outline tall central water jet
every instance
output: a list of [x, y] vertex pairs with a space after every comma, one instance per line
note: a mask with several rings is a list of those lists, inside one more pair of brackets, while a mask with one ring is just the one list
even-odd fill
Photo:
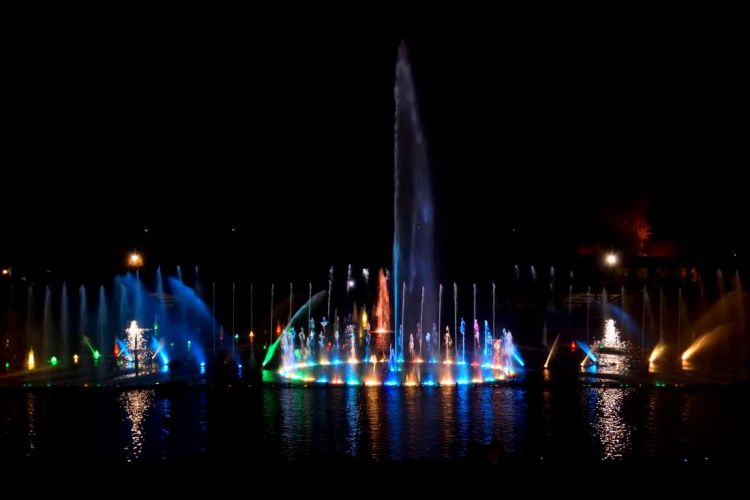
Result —
[[[512, 334], [504, 329], [495, 337], [484, 320], [486, 356], [481, 359], [477, 289], [474, 284], [473, 316], [468, 329], [474, 332], [476, 362], [466, 360], [466, 323], [462, 317], [459, 324], [457, 284], [453, 283], [453, 302], [454, 329], [452, 336], [448, 324], [442, 334], [442, 289], [436, 277], [435, 220], [431, 175], [424, 134], [420, 120], [413, 78], [406, 47], [401, 43], [396, 63], [394, 91], [394, 226], [392, 279], [382, 270], [378, 277], [378, 297], [374, 312], [377, 322], [377, 329], [371, 332], [367, 318], [368, 306], [366, 302], [358, 311], [356, 301], [361, 295], [350, 264], [346, 276], [346, 304], [345, 325], [340, 325], [337, 309], [325, 311], [334, 314], [333, 338], [326, 336], [327, 347], [314, 348], [312, 342], [316, 335], [325, 336], [314, 331], [313, 312], [307, 305], [309, 331], [290, 320], [285, 328], [277, 328], [278, 339], [269, 349], [263, 364], [267, 367], [278, 345], [280, 364], [278, 372], [280, 380], [339, 385], [411, 385], [468, 384], [500, 381], [515, 378], [524, 363], [513, 341]], [[369, 334], [392, 331], [394, 335], [378, 335], [372, 339]], [[493, 284], [493, 328], [495, 324], [495, 297]], [[332, 280], [332, 271], [329, 275], [329, 300]], [[441, 345], [445, 347], [445, 359], [441, 355]], [[290, 312], [293, 297], [290, 284]], [[365, 285], [369, 274], [363, 271]], [[393, 286], [392, 295], [388, 294], [388, 286]], [[325, 329], [326, 319], [320, 323]]]
[[[425, 140], [419, 115], [412, 73], [407, 50], [402, 41], [398, 51], [394, 90], [395, 112], [394, 135], [394, 220], [393, 265], [394, 305], [399, 304], [400, 283], [406, 283], [407, 294], [424, 287], [428, 294], [437, 294], [434, 252], [434, 212], [431, 180]], [[399, 318], [397, 306], [394, 310], [394, 330], [405, 323], [405, 318]], [[433, 308], [427, 305], [426, 317], [434, 321]], [[411, 320], [416, 320], [417, 316], [411, 310], [402, 313]]]

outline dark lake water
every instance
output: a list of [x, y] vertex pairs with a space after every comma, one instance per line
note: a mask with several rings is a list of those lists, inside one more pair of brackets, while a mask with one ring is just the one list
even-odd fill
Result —
[[160, 462], [225, 459], [277, 462], [318, 461], [479, 461], [521, 463], [564, 463], [570, 461], [615, 461], [720, 462], [743, 454], [750, 444], [750, 399], [743, 388], [683, 388], [599, 387], [580, 385], [519, 385], [500, 386], [416, 387], [265, 387], [258, 389], [191, 389], [179, 394], [162, 395], [152, 390], [77, 389], [11, 390], [0, 393], [0, 455], [3, 461], [56, 463], [70, 458], [101, 463]]

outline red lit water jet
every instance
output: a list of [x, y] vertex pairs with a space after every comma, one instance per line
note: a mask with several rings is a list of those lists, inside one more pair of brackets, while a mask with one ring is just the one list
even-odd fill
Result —
[[377, 327], [374, 333], [383, 333], [391, 331], [391, 310], [390, 303], [387, 280], [383, 269], [380, 269], [378, 277], [378, 296], [375, 311], [375, 315], [377, 323]]

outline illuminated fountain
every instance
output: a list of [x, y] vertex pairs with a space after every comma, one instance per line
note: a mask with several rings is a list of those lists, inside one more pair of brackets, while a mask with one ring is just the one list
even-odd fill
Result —
[[[437, 319], [434, 303], [421, 301], [419, 295], [433, 297], [438, 295], [435, 256], [435, 222], [431, 172], [424, 133], [418, 108], [417, 96], [406, 46], [402, 43], [399, 47], [395, 73], [394, 92], [395, 111], [394, 128], [394, 227], [393, 250], [393, 276], [394, 306], [401, 304], [401, 311], [394, 307], [393, 324], [401, 338], [395, 342], [395, 350], [399, 360], [406, 357], [404, 349], [406, 340], [415, 330], [408, 332], [408, 328], [425, 325], [424, 318], [429, 318], [431, 323]], [[421, 336], [417, 333], [416, 345], [420, 344]]]
[[[170, 363], [188, 378], [198, 373], [199, 366], [205, 367], [207, 361], [203, 348], [214, 321], [212, 314], [194, 290], [175, 277], [162, 280], [161, 272], [157, 270], [155, 292], [146, 289], [137, 272], [115, 277], [111, 294], [107, 294], [107, 285], [98, 286], [98, 293], [89, 298], [90, 287], [76, 284], [77, 294], [69, 297], [67, 284], [63, 282], [56, 291], [52, 285], [43, 286], [43, 307], [36, 308], [30, 299], [25, 309], [25, 329], [19, 328], [17, 363], [4, 362], [9, 382], [17, 381], [31, 385], [106, 383], [129, 378], [133, 375], [157, 374], [168, 370]], [[59, 308], [54, 307], [53, 297], [60, 293]], [[158, 381], [158, 376], [138, 381], [148, 383]]]
[[607, 318], [604, 322], [604, 326], [602, 336], [594, 341], [593, 345], [589, 346], [579, 342], [579, 346], [586, 354], [580, 365], [583, 369], [588, 365], [590, 371], [622, 375], [636, 367], [639, 361], [631, 342], [622, 338], [620, 330], [616, 326], [615, 319]]
[[683, 368], [687, 370], [692, 370], [695, 366], [693, 361], [697, 354], [702, 352], [711, 347], [719, 341], [721, 337], [727, 335], [723, 329], [717, 329], [702, 335], [696, 339], [691, 344], [681, 355], [681, 360]]
[[[277, 376], [269, 380], [285, 382], [343, 385], [421, 385], [460, 384], [493, 382], [516, 378], [523, 369], [524, 363], [509, 331], [504, 329], [496, 339], [492, 334], [488, 322], [484, 321], [484, 344], [456, 361], [453, 346], [458, 340], [451, 335], [449, 326], [445, 325], [443, 338], [439, 339], [437, 324], [424, 331], [418, 321], [406, 327], [408, 333], [403, 356], [396, 354], [386, 314], [381, 306], [390, 303], [384, 270], [379, 273], [379, 288], [375, 310], [378, 327], [372, 331], [368, 320], [367, 307], [363, 306], [358, 319], [353, 313], [351, 322], [344, 324], [344, 332], [337, 341], [335, 330], [333, 334], [326, 332], [325, 328], [315, 331], [316, 320], [309, 312], [323, 303], [324, 292], [319, 292], [297, 311], [281, 332], [277, 340], [270, 348], [263, 365], [268, 370], [273, 370]], [[441, 340], [444, 348], [438, 351], [436, 344]], [[273, 360], [278, 361], [278, 367], [274, 368]], [[310, 323], [305, 318], [309, 313]]]
[[27, 361], [27, 369], [30, 370], [34, 370], [36, 366], [35, 357], [33, 349], [31, 349], [28, 354]]
[[133, 364], [136, 375], [138, 375], [139, 367], [139, 356], [143, 356], [143, 351], [147, 350], [148, 346], [143, 335], [148, 329], [142, 328], [137, 324], [137, 321], [133, 320], [125, 331], [126, 335], [126, 342], [129, 359]]
[[550, 349], [549, 350], [548, 355], [544, 364], [544, 368], [548, 370], [550, 362], [552, 360], [557, 350], [559, 342], [560, 337], [559, 333], [555, 338]]
[[377, 322], [377, 326], [373, 333], [384, 334], [392, 333], [391, 324], [391, 309], [386, 272], [381, 269], [378, 275], [378, 291], [377, 300], [375, 308], [375, 317]]

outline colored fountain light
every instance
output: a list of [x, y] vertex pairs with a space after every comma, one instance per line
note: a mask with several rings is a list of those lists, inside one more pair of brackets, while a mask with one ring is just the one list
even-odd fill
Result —
[[549, 351], [548, 355], [544, 364], [544, 368], [547, 369], [551, 360], [556, 352], [559, 341], [559, 334], [558, 334], [553, 342], [553, 343]]
[[376, 319], [376, 328], [375, 333], [387, 333], [391, 331], [391, 308], [389, 294], [389, 290], [385, 272], [382, 268], [378, 274], [378, 292], [374, 315]]
[[[484, 320], [484, 335], [480, 337], [476, 303], [476, 285], [474, 289], [474, 348], [467, 351], [465, 322], [462, 318], [460, 331], [455, 317], [453, 331], [441, 321], [442, 287], [437, 281], [435, 253], [435, 214], [429, 161], [408, 52], [403, 43], [398, 50], [394, 87], [395, 118], [394, 123], [394, 224], [392, 274], [382, 268], [378, 273], [376, 301], [358, 308], [356, 304], [339, 316], [337, 309], [331, 330], [326, 329], [331, 313], [332, 269], [328, 281], [328, 302], [325, 316], [317, 323], [312, 313], [312, 285], [308, 304], [291, 317], [285, 327], [277, 323], [275, 342], [271, 343], [262, 365], [283, 379], [296, 382], [314, 380], [320, 383], [357, 385], [434, 385], [441, 381], [462, 383], [492, 381], [515, 376], [525, 365], [509, 331], [493, 332]], [[345, 280], [347, 296], [353, 299], [357, 288], [356, 275], [349, 264]], [[370, 270], [362, 269], [363, 285], [369, 284]], [[454, 283], [454, 311], [457, 303], [457, 288]], [[371, 328], [369, 311], [375, 319]], [[496, 324], [493, 309], [492, 328]], [[316, 332], [316, 324], [323, 326]], [[290, 309], [292, 301], [290, 284]], [[411, 300], [418, 295], [420, 300]]]
[[660, 344], [657, 344], [654, 348], [652, 352], [649, 357], [649, 363], [654, 363], [660, 358], [663, 353], [665, 349], [664, 345]]
[[[270, 370], [271, 363], [278, 363], [278, 369], [272, 370], [280, 379], [295, 383], [311, 382], [347, 385], [384, 386], [424, 386], [460, 383], [490, 383], [515, 378], [524, 369], [524, 362], [509, 330], [503, 329], [500, 335], [493, 337], [485, 321], [485, 345], [462, 353], [467, 361], [453, 362], [454, 350], [449, 348], [457, 339], [447, 330], [446, 349], [439, 349], [438, 342], [442, 342], [436, 325], [424, 332], [419, 321], [401, 329], [409, 331], [409, 348], [402, 358], [396, 354], [393, 331], [385, 331], [374, 337], [364, 311], [369, 307], [365, 303], [358, 318], [354, 313], [343, 324], [344, 332], [317, 330], [315, 325], [320, 324], [305, 305], [300, 308], [269, 350], [262, 365]], [[382, 303], [389, 302], [380, 294], [378, 301]]]
[[589, 359], [594, 363], [598, 362], [597, 356], [596, 356], [591, 348], [581, 341], [577, 341], [578, 346], [584, 351], [586, 355], [583, 359], [580, 364], [581, 367], [584, 367]]
[[[145, 373], [157, 371], [167, 365], [171, 357], [196, 369], [205, 358], [202, 344], [215, 321], [209, 307], [199, 298], [197, 288], [185, 285], [181, 278], [162, 278], [159, 268], [155, 270], [155, 279], [149, 278], [144, 279], [131, 268], [129, 272], [115, 277], [111, 293], [103, 286], [98, 286], [94, 301], [86, 285], [76, 286], [76, 300], [72, 300], [71, 289], [64, 283], [44, 286], [42, 295], [43, 301], [37, 306], [33, 301], [32, 286], [28, 286], [26, 338], [13, 339], [17, 346], [27, 346], [13, 355], [22, 361], [13, 367], [25, 370], [38, 368], [59, 369], [62, 365], [78, 368], [88, 360], [98, 368], [95, 372], [57, 373], [48, 383], [62, 383], [74, 376], [78, 379], [89, 377], [105, 382], [122, 375], [114, 368], [133, 368], [137, 355], [141, 371]], [[136, 343], [128, 315], [137, 320], [135, 327], [140, 330], [139, 321], [153, 321], [153, 335], [140, 335]], [[132, 256], [128, 253], [124, 263], [141, 264], [143, 259], [139, 254]], [[186, 353], [185, 341], [190, 335], [197, 335]], [[113, 355], [113, 365], [103, 363], [105, 355]], [[154, 283], [154, 289], [148, 290], [145, 283]], [[94, 312], [90, 309], [92, 302], [97, 303]], [[6, 360], [3, 351], [0, 369]], [[59, 292], [59, 302], [53, 298]], [[178, 267], [177, 276], [182, 275]]]

